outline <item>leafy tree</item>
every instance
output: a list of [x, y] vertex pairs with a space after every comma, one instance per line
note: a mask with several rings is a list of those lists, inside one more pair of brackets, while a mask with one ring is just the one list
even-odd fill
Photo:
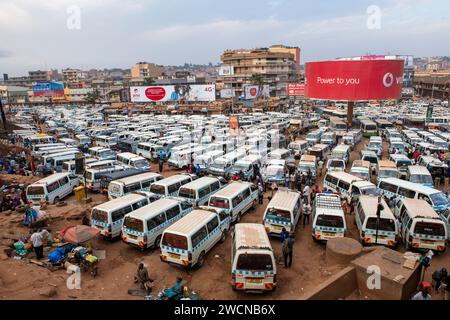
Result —
[[94, 104], [100, 99], [100, 93], [96, 88], [94, 91], [90, 92], [87, 93], [86, 98], [85, 100], [89, 103]]

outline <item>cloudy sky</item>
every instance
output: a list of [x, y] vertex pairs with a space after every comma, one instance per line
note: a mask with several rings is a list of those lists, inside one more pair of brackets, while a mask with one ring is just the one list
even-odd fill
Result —
[[[301, 47], [301, 62], [364, 54], [412, 54], [416, 56], [450, 55], [450, 0], [350, 0], [334, 1], [270, 0], [60, 0], [0, 0], [0, 73], [8, 73], [12, 76], [24, 75], [29, 70], [72, 67], [85, 69], [114, 67], [129, 68], [137, 61], [146, 61], [169, 65], [177, 65], [186, 63], [219, 63], [222, 51], [226, 49], [263, 47], [273, 44], [295, 45]], [[373, 4], [379, 8], [380, 15], [377, 20], [377, 10], [372, 8]]]

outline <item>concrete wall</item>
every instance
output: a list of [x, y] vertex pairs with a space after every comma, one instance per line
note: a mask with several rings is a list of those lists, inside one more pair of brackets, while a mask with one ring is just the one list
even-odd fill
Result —
[[354, 267], [347, 267], [331, 277], [318, 286], [310, 295], [304, 297], [305, 300], [331, 300], [344, 299], [357, 289], [356, 272]]

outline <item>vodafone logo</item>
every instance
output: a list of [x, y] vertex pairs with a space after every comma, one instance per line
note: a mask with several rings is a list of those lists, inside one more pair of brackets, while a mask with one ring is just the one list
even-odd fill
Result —
[[386, 73], [383, 78], [383, 85], [386, 87], [390, 87], [394, 82], [394, 77], [392, 73]]
[[166, 90], [162, 87], [150, 87], [145, 90], [145, 94], [147, 98], [153, 101], [158, 101], [164, 98], [166, 94]]

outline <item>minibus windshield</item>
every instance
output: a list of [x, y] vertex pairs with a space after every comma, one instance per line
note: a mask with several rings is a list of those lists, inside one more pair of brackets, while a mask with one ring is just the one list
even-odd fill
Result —
[[273, 270], [273, 265], [271, 256], [268, 254], [252, 254], [242, 253], [238, 257], [236, 268], [239, 270], [245, 270], [260, 271]]
[[179, 193], [178, 196], [191, 199], [195, 199], [196, 198], [196, 194], [195, 190], [183, 187], [179, 189]]
[[378, 176], [381, 178], [390, 178], [388, 177], [398, 178], [398, 174], [397, 171], [393, 170], [385, 169], [380, 169], [379, 172]]
[[140, 159], [142, 160], [138, 160], [133, 162], [133, 166], [137, 168], [148, 167], [149, 165], [149, 163], [144, 159]]
[[135, 231], [142, 232], [144, 231], [143, 221], [135, 218], [129, 217], [125, 217], [123, 224], [127, 229]]
[[410, 180], [410, 182], [424, 184], [433, 184], [432, 176], [424, 174], [422, 175], [418, 174], [416, 175], [411, 175]]
[[174, 248], [186, 250], [188, 249], [188, 245], [186, 236], [179, 235], [170, 233], [165, 233], [162, 239], [162, 245], [169, 246]]
[[94, 208], [92, 211], [91, 215], [91, 219], [106, 223], [108, 222], [108, 219], [107, 212], [97, 209]]
[[438, 192], [438, 193], [431, 194], [430, 197], [432, 201], [434, 206], [444, 206], [448, 205], [448, 199], [442, 192]]
[[414, 229], [414, 233], [422, 235], [424, 235], [445, 236], [445, 232], [444, 225], [439, 223], [428, 222], [422, 221], [417, 221]]
[[[380, 230], [387, 231], [391, 231], [395, 232], [395, 221], [392, 219], [384, 218], [380, 218], [379, 221], [379, 225], [378, 229]], [[369, 229], [376, 230], [377, 228], [377, 218], [373, 217], [369, 218], [368, 218], [366, 225], [366, 228]]]
[[378, 196], [380, 195], [379, 190], [375, 187], [366, 187], [361, 189], [361, 192], [363, 195]]
[[329, 165], [329, 167], [334, 168], [345, 168], [345, 163], [343, 161], [339, 160], [330, 160]]
[[27, 195], [44, 195], [45, 193], [44, 187], [40, 186], [29, 186], [27, 190]]
[[266, 218], [278, 221], [285, 221], [290, 222], [291, 215], [289, 211], [279, 209], [275, 208], [269, 208], [267, 211]]
[[212, 206], [218, 208], [229, 208], [229, 200], [227, 199], [216, 197], [212, 196], [210, 199], [209, 203], [211, 207]]
[[397, 163], [397, 167], [406, 167], [411, 165], [412, 164], [410, 160], [399, 160]]
[[378, 163], [378, 159], [375, 155], [373, 156], [364, 156], [362, 159], [362, 160], [370, 162], [372, 164], [376, 164]]
[[320, 214], [319, 216], [318, 214], [316, 225], [326, 227], [343, 228], [344, 226], [343, 220], [341, 216], [328, 215], [324, 214]]

